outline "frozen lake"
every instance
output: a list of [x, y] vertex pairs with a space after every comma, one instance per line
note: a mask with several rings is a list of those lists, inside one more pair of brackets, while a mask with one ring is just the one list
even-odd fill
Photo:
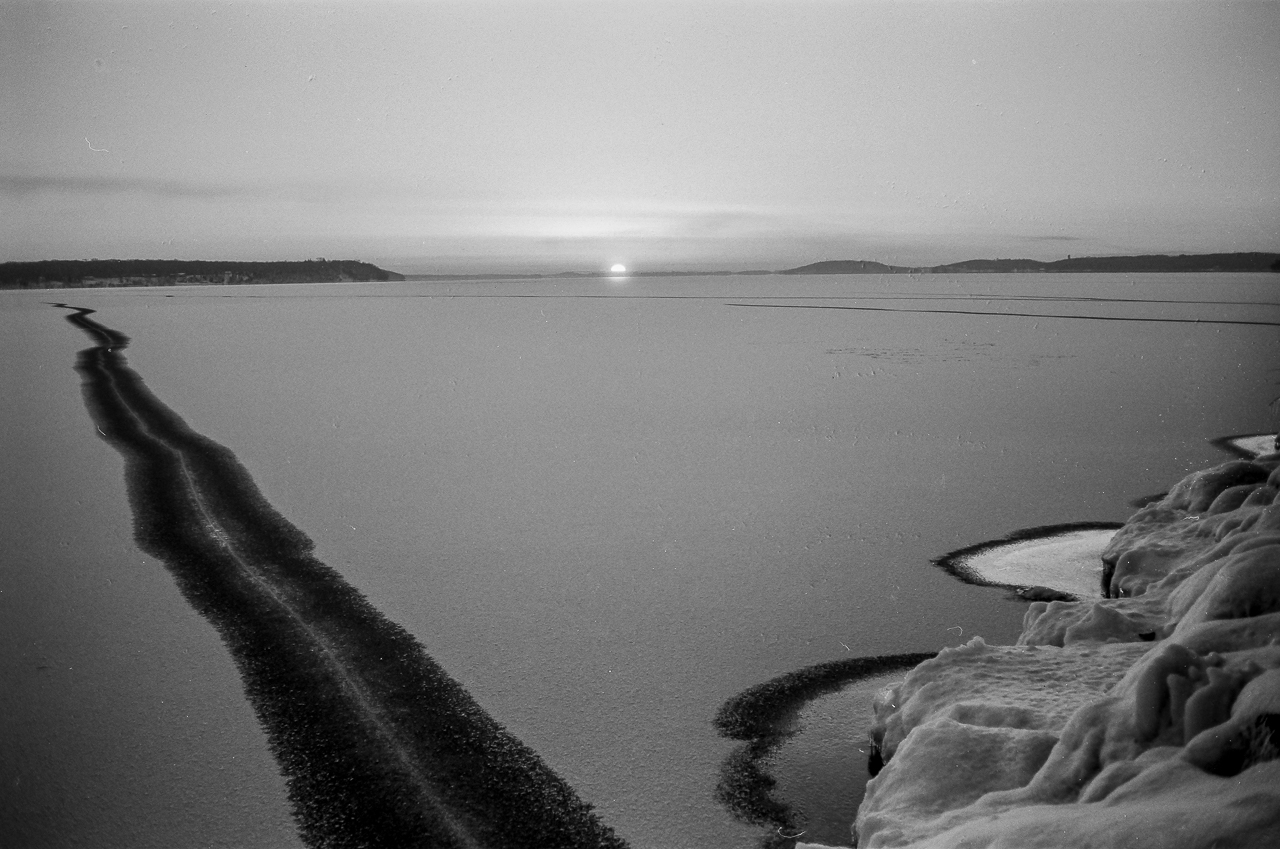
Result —
[[[993, 643], [1013, 640], [1025, 606], [1000, 590], [964, 585], [929, 563], [937, 555], [1032, 525], [1126, 519], [1132, 500], [1159, 491], [1191, 470], [1227, 459], [1210, 437], [1275, 430], [1280, 332], [1280, 312], [1276, 275], [1044, 275], [776, 276], [0, 292], [5, 457], [0, 495], [0, 844], [18, 846], [299, 846], [278, 770], [216, 632], [181, 598], [164, 567], [134, 546], [120, 456], [99, 439], [82, 401], [75, 354], [90, 343], [49, 300], [97, 309], [96, 320], [131, 337], [128, 362], [191, 427], [234, 451], [276, 509], [316, 541], [316, 554], [422, 645], [492, 715], [564, 777], [633, 848], [756, 846], [765, 831], [734, 820], [713, 798], [721, 763], [734, 746], [710, 725], [718, 706], [742, 689], [797, 668], [843, 657], [933, 651], [980, 634]], [[804, 773], [792, 752], [787, 775]]]

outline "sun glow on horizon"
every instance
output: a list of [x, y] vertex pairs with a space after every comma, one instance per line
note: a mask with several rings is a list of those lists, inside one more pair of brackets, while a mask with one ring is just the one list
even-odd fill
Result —
[[617, 274], [624, 274], [627, 270], [626, 266], [620, 263], [614, 263], [610, 268], [610, 273]]

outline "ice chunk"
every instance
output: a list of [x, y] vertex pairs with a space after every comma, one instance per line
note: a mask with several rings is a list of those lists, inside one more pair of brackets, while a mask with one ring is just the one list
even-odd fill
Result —
[[1071, 653], [1052, 648], [989, 646], [979, 637], [962, 646], [944, 649], [933, 659], [918, 665], [901, 683], [885, 691], [877, 701], [872, 737], [885, 761], [893, 757], [899, 744], [914, 728], [938, 717], [978, 726], [1059, 731], [1077, 707], [1095, 698], [1117, 682], [1149, 647], [1144, 644], [1087, 646]]

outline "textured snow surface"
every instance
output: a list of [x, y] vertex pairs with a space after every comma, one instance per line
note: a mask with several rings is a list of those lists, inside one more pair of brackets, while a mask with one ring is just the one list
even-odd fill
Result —
[[859, 847], [1018, 847], [1280, 847], [1280, 563], [1280, 455], [1270, 454], [1197, 472], [1177, 484], [1162, 500], [1138, 511], [1101, 552], [1107, 599], [1032, 603], [1027, 612], [1022, 636], [1016, 646], [988, 646], [980, 639], [942, 652], [878, 695], [872, 736], [887, 763], [868, 788], [855, 825]]

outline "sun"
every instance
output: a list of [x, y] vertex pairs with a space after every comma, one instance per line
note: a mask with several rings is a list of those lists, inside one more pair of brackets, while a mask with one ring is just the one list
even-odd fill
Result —
[[616, 274], [621, 274], [626, 272], [627, 270], [626, 266], [620, 263], [614, 263], [610, 268], [610, 272]]

